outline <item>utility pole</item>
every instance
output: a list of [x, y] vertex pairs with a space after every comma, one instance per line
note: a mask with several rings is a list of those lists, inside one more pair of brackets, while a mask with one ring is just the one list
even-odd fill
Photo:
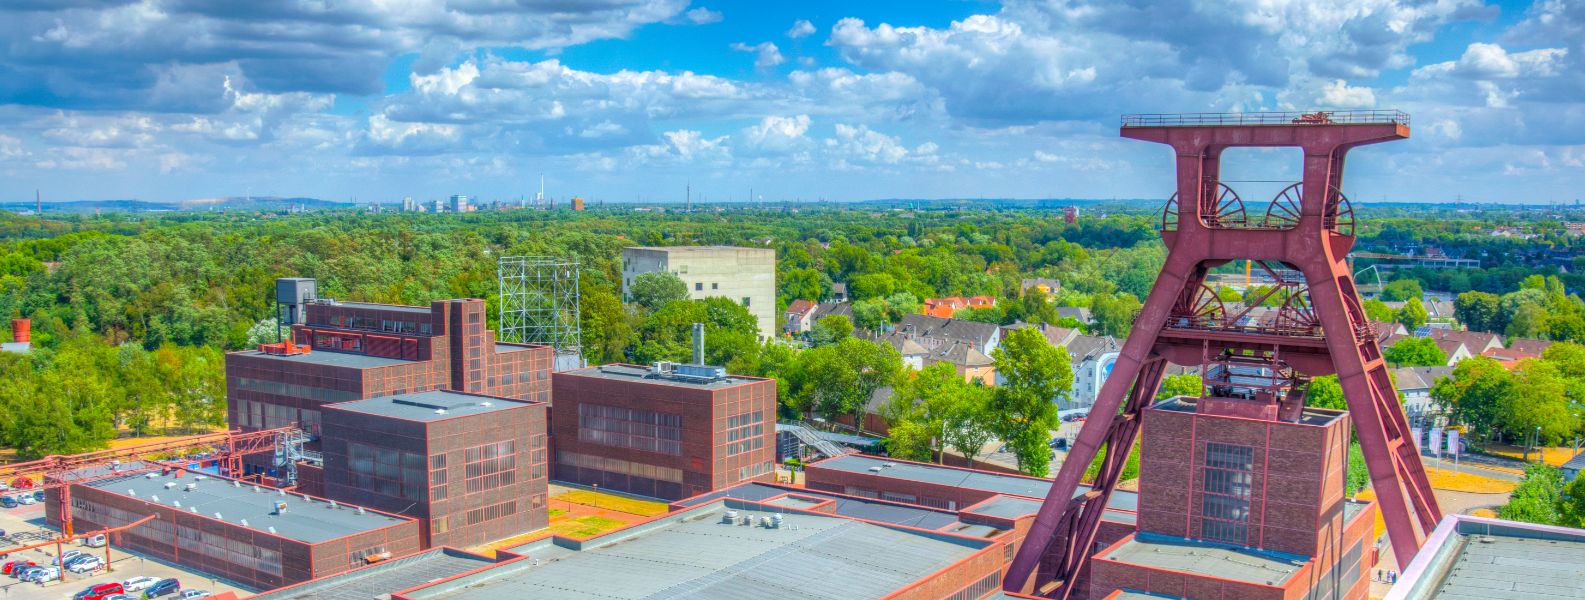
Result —
[[685, 213], [691, 212], [691, 184], [687, 184], [685, 190], [686, 188], [685, 205]]

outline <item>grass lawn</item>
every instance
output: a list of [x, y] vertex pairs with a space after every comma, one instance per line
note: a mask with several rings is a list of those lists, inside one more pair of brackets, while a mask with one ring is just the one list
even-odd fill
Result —
[[575, 490], [553, 497], [553, 499], [636, 515], [645, 516], [655, 516], [668, 512], [668, 505], [664, 503], [639, 500], [620, 496], [584, 490]]
[[624, 522], [597, 516], [586, 516], [554, 523], [550, 527], [550, 531], [557, 535], [581, 539], [590, 537], [626, 526]]
[[568, 511], [560, 509], [550, 508], [548, 511], [548, 517], [554, 517], [562, 515], [567, 514]]
[[1438, 489], [1463, 492], [1482, 493], [1498, 493], [1511, 492], [1518, 486], [1517, 482], [1507, 481], [1443, 469], [1439, 472], [1433, 467], [1427, 467], [1427, 474], [1433, 488]]
[[[1542, 456], [1545, 463], [1555, 467], [1563, 465], [1574, 457], [1574, 450], [1569, 447], [1560, 447], [1558, 448], [1541, 448]], [[1488, 449], [1488, 453], [1521, 460], [1524, 456], [1524, 447], [1496, 443], [1492, 443]], [[1533, 448], [1530, 453], [1530, 460], [1535, 461], [1537, 452]]]

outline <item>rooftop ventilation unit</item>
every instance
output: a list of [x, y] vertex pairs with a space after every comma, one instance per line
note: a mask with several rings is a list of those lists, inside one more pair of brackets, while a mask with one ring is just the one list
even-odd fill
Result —
[[364, 508], [360, 506], [360, 507], [357, 508], [357, 513], [360, 515], [366, 514], [366, 512]]
[[203, 481], [203, 480], [207, 479], [207, 477], [203, 475], [197, 475], [194, 477], [195, 481]]
[[484, 402], [478, 403], [481, 405], [479, 406], [487, 407], [491, 407], [494, 405], [490, 402]]
[[444, 409], [435, 409], [434, 414], [442, 415], [447, 414], [447, 411]]
[[728, 524], [734, 524], [739, 514], [735, 511], [728, 511], [724, 514], [722, 522]]
[[170, 489], [178, 485], [174, 482], [167, 482], [163, 485], [166, 489]]
[[217, 520], [223, 520], [221, 513], [215, 512], [217, 513], [214, 513], [216, 521]]
[[128, 496], [135, 497], [136, 495], [135, 491], [129, 488], [128, 492]]
[[235, 480], [232, 480], [233, 487], [238, 488], [242, 487], [241, 486], [240, 482]]
[[196, 490], [196, 483], [189, 483], [185, 485], [185, 490], [189, 492]]
[[334, 500], [330, 500], [327, 506], [327, 507], [331, 509], [335, 509], [338, 508], [338, 503]]
[[192, 514], [198, 514], [198, 511], [195, 505], [188, 508]]
[[245, 519], [241, 519], [240, 521], [240, 525], [244, 527], [249, 527], [249, 522]]
[[154, 479], [158, 477], [160, 475], [157, 473], [151, 472], [146, 474], [146, 479]]
[[159, 502], [159, 499], [157, 495], [151, 495], [151, 501], [157, 503]]
[[261, 492], [261, 488], [257, 485], [253, 485], [252, 488], [253, 492], [257, 493]]
[[268, 532], [273, 535], [277, 533], [276, 532], [275, 528], [271, 527], [267, 527]]
[[179, 500], [173, 500], [173, 507], [178, 508], [182, 507], [181, 506]]

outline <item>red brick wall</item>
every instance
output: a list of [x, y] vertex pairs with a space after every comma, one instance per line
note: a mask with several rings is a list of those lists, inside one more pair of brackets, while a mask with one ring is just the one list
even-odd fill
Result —
[[1258, 585], [1195, 574], [1183, 573], [1100, 559], [1095, 559], [1091, 563], [1090, 598], [1103, 598], [1119, 590], [1126, 589], [1174, 597], [1198, 600], [1286, 600], [1288, 591], [1281, 587]]
[[395, 526], [316, 544], [310, 548], [314, 579], [347, 571], [367, 564], [362, 561], [352, 564], [349, 554], [383, 545], [393, 558], [403, 556], [422, 550], [418, 521], [410, 521]]
[[967, 587], [1002, 568], [1002, 546], [998, 543], [976, 554], [887, 597], [890, 600], [939, 600]]
[[891, 478], [872, 473], [859, 473], [823, 468], [817, 462], [806, 467], [805, 474], [806, 484], [809, 488], [837, 493], [848, 493], [844, 490], [849, 487], [881, 493], [886, 492], [953, 502], [960, 509], [982, 502], [998, 495], [992, 492], [931, 483]]

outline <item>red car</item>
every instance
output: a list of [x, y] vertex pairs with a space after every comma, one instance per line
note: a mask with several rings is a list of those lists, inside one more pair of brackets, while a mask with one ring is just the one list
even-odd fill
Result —
[[30, 479], [25, 477], [21, 477], [11, 481], [9, 485], [13, 489], [28, 489], [34, 487], [34, 482]]
[[118, 583], [107, 583], [96, 585], [84, 590], [73, 596], [74, 600], [102, 600], [104, 597], [116, 594], [121, 594], [124, 590], [122, 584]]
[[3, 568], [0, 568], [0, 573], [11, 574], [17, 567], [32, 566], [38, 566], [33, 561], [12, 561], [4, 564]]

